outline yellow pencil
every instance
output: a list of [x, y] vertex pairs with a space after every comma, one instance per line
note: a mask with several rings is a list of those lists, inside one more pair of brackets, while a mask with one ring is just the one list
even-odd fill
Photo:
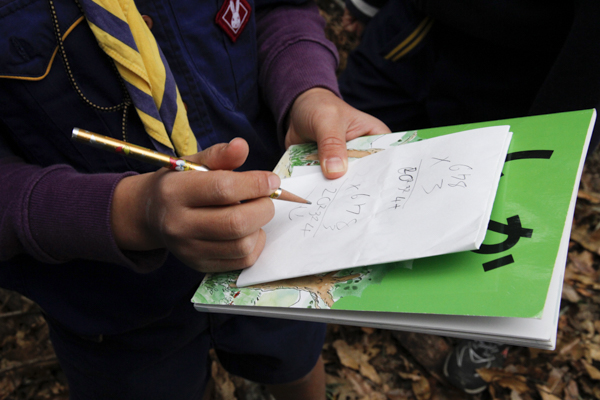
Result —
[[[191, 170], [202, 171], [210, 171], [209, 167], [178, 158], [174, 158], [164, 154], [136, 145], [102, 135], [78, 128], [72, 129], [72, 139], [78, 142], [84, 143], [97, 148], [112, 152], [173, 170], [178, 171], [187, 171]], [[311, 204], [309, 201], [302, 198], [280, 188], [278, 188], [274, 193], [269, 196], [270, 198], [306, 204]]]

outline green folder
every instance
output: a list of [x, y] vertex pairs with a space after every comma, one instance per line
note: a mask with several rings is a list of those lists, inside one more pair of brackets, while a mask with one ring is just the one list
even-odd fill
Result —
[[[558, 316], [571, 225], [580, 178], [596, 114], [595, 110], [579, 111], [397, 133], [393, 136], [365, 137], [349, 142], [350, 155], [361, 156], [380, 150], [379, 143], [386, 143], [385, 147], [486, 126], [509, 125], [513, 135], [495, 200], [486, 238], [478, 251], [463, 252], [382, 265], [367, 266], [315, 276], [291, 279], [247, 288], [237, 288], [235, 284], [239, 272], [207, 275], [192, 299], [196, 310], [201, 311], [267, 316], [393, 329], [491, 341], [550, 349], [555, 347]], [[316, 145], [309, 144], [290, 147], [275, 170], [284, 179], [296, 167], [319, 163], [315, 160]]]

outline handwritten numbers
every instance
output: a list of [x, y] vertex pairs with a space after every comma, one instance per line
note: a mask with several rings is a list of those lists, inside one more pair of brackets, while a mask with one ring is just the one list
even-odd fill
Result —
[[432, 188], [429, 191], [423, 187], [423, 191], [424, 190], [426, 194], [430, 194], [436, 189], [442, 189], [443, 187], [443, 183], [444, 183], [443, 179], [441, 179], [439, 184], [434, 184]]
[[440, 158], [432, 157], [433, 160], [436, 160], [436, 163], [432, 164], [435, 165], [441, 162], [449, 162], [451, 161], [447, 159], [449, 158], [448, 156], [442, 159], [443, 158]]
[[305, 221], [300, 227], [300, 231], [304, 237], [315, 237], [320, 231], [335, 232], [344, 230], [358, 223], [361, 217], [365, 215], [371, 202], [371, 195], [362, 189], [360, 183], [345, 182], [338, 188], [324, 188], [318, 200], [309, 206], [304, 205], [296, 207], [289, 212], [289, 220]]
[[391, 201], [392, 205], [387, 209], [399, 209], [403, 208], [410, 197], [412, 191], [415, 186], [418, 176], [420, 165], [420, 163], [418, 167], [404, 167], [397, 170], [397, 176], [398, 182], [396, 186], [397, 191], [396, 195], [400, 194], [403, 196], [395, 196]]
[[468, 169], [468, 170], [472, 170], [473, 168], [467, 165], [461, 164], [455, 164], [457, 165], [453, 165], [447, 169], [451, 170], [449, 171], [456, 171]]
[[309, 208], [308, 207], [303, 205], [294, 208], [288, 213], [288, 217], [290, 221], [291, 221], [298, 218], [303, 218], [306, 214], [305, 210]]
[[[458, 188], [467, 189], [469, 182], [469, 177], [473, 174], [470, 172], [474, 169], [466, 164], [454, 163], [448, 156], [443, 158], [435, 157], [431, 157], [432, 162], [431, 169], [435, 169], [435, 173], [442, 175], [438, 183], [436, 183], [429, 187], [422, 187], [424, 192], [429, 195], [436, 190], [441, 190], [446, 187], [451, 188]], [[445, 164], [441, 163], [448, 163], [451, 165]]]
[[300, 230], [303, 232], [304, 236], [305, 237], [313, 231], [311, 230], [315, 227], [307, 222], [304, 227]]

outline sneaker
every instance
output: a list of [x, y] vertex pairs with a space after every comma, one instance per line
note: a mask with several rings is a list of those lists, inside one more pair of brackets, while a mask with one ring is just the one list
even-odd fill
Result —
[[476, 394], [485, 390], [488, 385], [479, 375], [476, 370], [482, 368], [500, 368], [503, 366], [509, 347], [505, 345], [479, 341], [462, 340], [450, 353], [446, 359], [443, 371], [444, 375], [453, 385], [469, 394]]

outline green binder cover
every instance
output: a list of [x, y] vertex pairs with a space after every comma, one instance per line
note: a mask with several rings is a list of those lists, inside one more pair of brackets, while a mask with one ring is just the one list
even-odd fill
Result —
[[[192, 300], [198, 310], [328, 321], [428, 332], [510, 342], [514, 332], [513, 343], [552, 348], [556, 333], [556, 324], [571, 222], [580, 177], [596, 114], [594, 110], [579, 111], [430, 129], [392, 134], [397, 141], [380, 140], [384, 136], [359, 138], [348, 143], [350, 155], [361, 156], [379, 150], [378, 143], [386, 142], [388, 146], [486, 126], [509, 125], [513, 135], [495, 200], [486, 238], [478, 251], [464, 252], [383, 265], [368, 266], [316, 276], [292, 279], [248, 288], [236, 288], [235, 282], [239, 272], [208, 275], [198, 289]], [[275, 171], [284, 178], [297, 166], [315, 164], [316, 145], [309, 144], [290, 147]], [[520, 324], [519, 319], [545, 320], [542, 328], [521, 328], [530, 332], [519, 332], [519, 327], [503, 329], [502, 320], [488, 317], [504, 317], [512, 324]], [[479, 329], [480, 324], [499, 327], [486, 329]], [[392, 241], [390, 245], [403, 246]]]

